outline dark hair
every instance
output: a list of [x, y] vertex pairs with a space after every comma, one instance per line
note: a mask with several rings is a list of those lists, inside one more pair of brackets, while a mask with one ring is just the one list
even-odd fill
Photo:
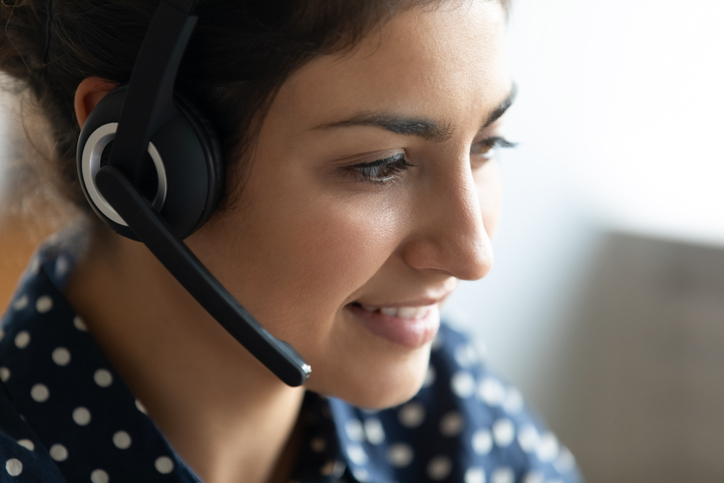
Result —
[[[443, 0], [201, 0], [197, 9], [199, 19], [180, 68], [177, 87], [212, 119], [219, 135], [227, 169], [248, 153], [271, 99], [293, 71], [316, 56], [338, 52], [354, 47], [370, 30], [382, 24], [397, 11], [417, 6], [438, 3]], [[97, 76], [121, 84], [128, 82], [136, 55], [158, 2], [145, 0], [0, 0], [0, 68], [27, 87], [50, 126], [54, 149], [49, 159], [58, 175], [57, 187], [62, 195], [79, 206], [85, 206], [75, 169], [75, 153], [79, 130], [74, 109], [74, 94], [79, 83], [88, 76]], [[502, 0], [507, 11], [508, 0]]]

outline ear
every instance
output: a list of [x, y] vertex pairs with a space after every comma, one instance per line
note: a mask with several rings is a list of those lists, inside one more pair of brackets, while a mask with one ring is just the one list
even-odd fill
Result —
[[82, 128], [89, 114], [106, 94], [117, 87], [118, 83], [114, 82], [98, 77], [93, 76], [86, 78], [81, 82], [76, 90], [74, 104], [76, 116], [80, 127]]

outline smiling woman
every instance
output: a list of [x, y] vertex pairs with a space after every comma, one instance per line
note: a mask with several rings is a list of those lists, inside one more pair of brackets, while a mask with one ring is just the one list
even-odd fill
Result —
[[[527, 413], [518, 393], [488, 372], [465, 337], [440, 323], [440, 307], [459, 281], [483, 278], [493, 265], [490, 238], [497, 228], [500, 206], [500, 183], [495, 148], [512, 146], [502, 135], [502, 121], [516, 94], [504, 59], [505, 6], [493, 1], [317, 1], [303, 2], [199, 1], [197, 24], [178, 72], [176, 106], [201, 105], [217, 132], [222, 165], [219, 179], [225, 174], [225, 195], [185, 240], [191, 262], [197, 259], [272, 336], [288, 342], [315, 371], [303, 387], [289, 388], [253, 356], [253, 344], [234, 334], [199, 298], [145, 234], [106, 183], [113, 175], [129, 184], [140, 174], [118, 168], [126, 108], [121, 111], [116, 147], [98, 152], [97, 191], [84, 179], [84, 189], [95, 210], [116, 232], [143, 240], [145, 245], [115, 234], [103, 224], [78, 222], [38, 253], [7, 312], [0, 338], [0, 375], [10, 397], [0, 396], [0, 449], [10, 475], [29, 474], [45, 481], [208, 481], [212, 482], [353, 481], [579, 482], [571, 455]], [[68, 1], [3, 3], [0, 66], [23, 81], [52, 124], [57, 145], [51, 156], [70, 200], [85, 204], [75, 173], [76, 142], [94, 138], [84, 134], [121, 94], [130, 106], [151, 83], [137, 84], [134, 60], [155, 7], [154, 1]], [[149, 197], [137, 211], [165, 217], [165, 173], [180, 169], [153, 151], [162, 141], [150, 136], [148, 166], [153, 158], [157, 174], [138, 183], [138, 191]], [[157, 10], [175, 12], [184, 2], [167, 0]], [[87, 155], [78, 150], [80, 175], [85, 176]], [[170, 230], [171, 216], [157, 230]], [[198, 108], [182, 108], [196, 117]]]

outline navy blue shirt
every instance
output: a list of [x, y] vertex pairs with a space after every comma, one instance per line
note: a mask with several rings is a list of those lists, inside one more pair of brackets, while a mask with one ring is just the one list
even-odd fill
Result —
[[[0, 326], [0, 482], [197, 482], [201, 481], [174, 451], [139, 402], [117, 374], [61, 292], [82, 243], [66, 236], [44, 246], [32, 260]], [[430, 365], [422, 390], [404, 405], [380, 411], [361, 410], [343, 401], [307, 391], [300, 416], [305, 423], [305, 438], [292, 475], [293, 482], [355, 482], [574, 483], [582, 481], [571, 453], [529, 413], [519, 392], [494, 375], [486, 366], [467, 337], [443, 324], [433, 346]]]

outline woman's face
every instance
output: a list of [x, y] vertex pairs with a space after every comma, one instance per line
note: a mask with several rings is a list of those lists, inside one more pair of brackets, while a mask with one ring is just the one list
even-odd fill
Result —
[[188, 241], [190, 246], [238, 300], [275, 336], [292, 344], [314, 368], [307, 388], [338, 397], [363, 407], [377, 408], [398, 404], [414, 395], [426, 374], [431, 343], [439, 323], [439, 307], [460, 279], [473, 280], [487, 275], [493, 260], [490, 238], [498, 222], [500, 203], [499, 172], [488, 146], [501, 134], [499, 116], [511, 99], [511, 85], [503, 54], [504, 14], [497, 2], [474, 1], [428, 9], [415, 9], [399, 14], [367, 37], [352, 53], [318, 57], [293, 74], [278, 92], [264, 121], [245, 183], [230, 186], [234, 208], [218, 216]]

